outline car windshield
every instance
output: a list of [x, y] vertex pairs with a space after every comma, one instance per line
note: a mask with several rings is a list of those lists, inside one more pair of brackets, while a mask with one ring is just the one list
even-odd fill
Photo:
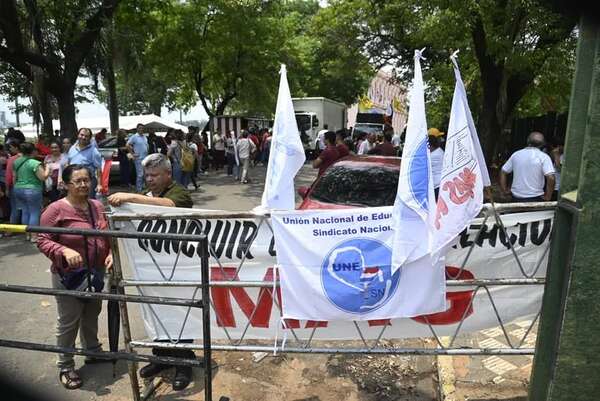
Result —
[[113, 137], [102, 140], [98, 143], [98, 147], [101, 148], [109, 148], [116, 147], [117, 139], [117, 137]]
[[374, 207], [381, 206], [390, 206], [394, 204], [398, 183], [399, 173], [397, 169], [375, 165], [371, 166], [364, 166], [334, 165], [328, 169], [315, 185], [310, 196], [317, 201], [338, 204]]

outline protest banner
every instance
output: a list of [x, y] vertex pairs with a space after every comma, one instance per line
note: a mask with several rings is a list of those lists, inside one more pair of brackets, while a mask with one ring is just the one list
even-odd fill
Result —
[[[212, 336], [217, 339], [240, 338], [245, 331], [245, 339], [274, 339], [278, 330], [281, 335], [281, 315], [278, 307], [280, 299], [273, 297], [273, 267], [276, 263], [275, 245], [269, 221], [264, 217], [246, 218], [206, 218], [206, 211], [130, 204], [114, 209], [117, 227], [126, 230], [153, 232], [206, 233], [215, 251], [210, 259], [211, 281], [237, 280], [244, 281], [263, 281], [268, 284], [264, 288], [211, 287], [212, 315]], [[474, 219], [466, 230], [456, 240], [454, 247], [449, 250], [445, 260], [446, 270], [456, 276], [470, 248], [474, 246], [460, 279], [524, 278], [509, 246], [513, 246], [525, 271], [530, 274], [540, 265], [535, 277], [545, 277], [548, 247], [552, 225], [553, 210], [504, 214], [501, 219], [507, 230], [506, 234], [490, 218], [482, 228], [482, 218]], [[197, 244], [165, 240], [120, 240], [122, 259], [130, 277], [142, 280], [201, 280]], [[461, 327], [461, 333], [498, 326], [498, 322], [491, 302], [485, 291], [478, 291], [474, 297], [472, 287], [449, 288], [446, 295], [447, 311], [431, 316], [429, 320], [439, 335], [451, 335], [464, 314], [466, 318]], [[147, 307], [141, 307], [147, 333], [150, 338], [177, 338], [181, 332], [183, 338], [201, 338], [201, 311], [193, 311], [186, 319], [187, 309], [168, 306], [154, 306], [152, 311]], [[505, 322], [533, 316], [539, 312], [544, 286], [507, 286], [489, 287], [500, 318]], [[389, 324], [382, 338], [429, 337], [432, 333], [421, 317], [357, 322], [365, 339], [378, 337], [383, 325]], [[287, 322], [299, 338], [330, 339], [357, 339], [357, 333], [353, 322], [292, 321]], [[178, 297], [193, 297], [195, 289], [186, 287], [144, 287], [143, 294]], [[165, 216], [155, 220], [143, 220], [132, 217], [120, 222], [118, 216], [145, 216], [149, 214]], [[391, 214], [392, 207], [376, 209], [384, 217]], [[382, 218], [377, 224], [383, 226], [391, 226], [390, 218]], [[368, 215], [371, 209], [364, 208], [358, 213]], [[170, 219], [168, 215], [187, 216], [183, 218]], [[316, 248], [321, 246], [319, 241], [313, 241], [312, 246]]]

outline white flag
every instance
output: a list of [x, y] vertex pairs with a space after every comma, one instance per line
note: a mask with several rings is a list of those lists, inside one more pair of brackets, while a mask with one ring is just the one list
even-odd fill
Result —
[[489, 177], [467, 100], [464, 86], [456, 60], [456, 51], [451, 57], [454, 68], [456, 81], [451, 110], [438, 199], [436, 216], [434, 225], [436, 230], [434, 244], [434, 251], [439, 251], [454, 240], [470, 223], [480, 212], [483, 202], [483, 185], [489, 185]]
[[282, 64], [280, 72], [280, 82], [269, 158], [264, 190], [260, 207], [267, 210], [272, 209], [294, 209], [295, 204], [294, 178], [305, 161], [304, 149], [299, 135], [292, 101], [287, 79], [286, 67]]
[[415, 51], [413, 86], [411, 92], [405, 144], [403, 151], [397, 192], [393, 210], [393, 225], [394, 233], [392, 253], [392, 273], [401, 270], [398, 295], [401, 300], [402, 316], [413, 316], [421, 314], [437, 312], [445, 310], [445, 277], [443, 263], [432, 253], [433, 237], [433, 223], [435, 215], [435, 201], [430, 160], [424, 98], [424, 89], [420, 61], [422, 51]]

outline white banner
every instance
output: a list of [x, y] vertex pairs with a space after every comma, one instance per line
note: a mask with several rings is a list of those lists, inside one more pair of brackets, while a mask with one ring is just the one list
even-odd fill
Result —
[[375, 208], [320, 210], [278, 211], [272, 213], [272, 225], [276, 241], [277, 258], [281, 280], [283, 311], [283, 318], [323, 321], [354, 320], [371, 320], [402, 317], [406, 317], [404, 305], [401, 300], [410, 296], [402, 297], [397, 292], [401, 274], [400, 270], [392, 271], [391, 260], [391, 238], [393, 234], [391, 226], [391, 215], [388, 207]]
[[[198, 209], [183, 209], [127, 204], [116, 209], [114, 214], [130, 214], [190, 215], [184, 219], [136, 220], [116, 223], [121, 229], [154, 232], [197, 233], [206, 232], [214, 250], [214, 257], [210, 257], [211, 281], [225, 280], [264, 281], [270, 285], [263, 288], [228, 288], [212, 287], [211, 294], [212, 336], [217, 339], [231, 338], [240, 338], [245, 330], [246, 339], [275, 339], [278, 326], [281, 332], [280, 296], [273, 297], [273, 267], [276, 263], [275, 247], [269, 221], [259, 217], [252, 219], [206, 219]], [[502, 215], [502, 219], [508, 231], [508, 237], [489, 219], [466, 264], [461, 278], [524, 278], [508, 245], [513, 244], [525, 271], [530, 274], [539, 266], [536, 277], [545, 277], [547, 254], [553, 215], [553, 210]], [[144, 280], [200, 280], [200, 262], [196, 244], [165, 240], [120, 240], [121, 259], [126, 268], [124, 276]], [[448, 310], [429, 316], [429, 320], [439, 335], [452, 335], [463, 315], [467, 316], [461, 328], [462, 333], [498, 326], [498, 322], [489, 298], [483, 288], [473, 294], [474, 287], [449, 287], [446, 295]], [[201, 310], [193, 311], [186, 320], [186, 308], [167, 306], [142, 307], [146, 331], [150, 338], [179, 338], [202, 338]], [[540, 310], [543, 285], [496, 286], [488, 288], [503, 323], [534, 315]], [[431, 332], [422, 317], [407, 319], [361, 321], [357, 323], [365, 338], [377, 338], [383, 325], [389, 324], [382, 338], [431, 337]], [[291, 320], [286, 323], [299, 338], [309, 338], [317, 326], [312, 339], [359, 339], [354, 322], [324, 322]], [[466, 231], [462, 233], [446, 258], [446, 272], [456, 275], [481, 227], [482, 219], [475, 219]], [[187, 298], [193, 297], [194, 289], [177, 287], [146, 287], [141, 290], [147, 295]], [[392, 213], [390, 207], [379, 209], [385, 214]], [[320, 242], [314, 241], [314, 248], [321, 247]], [[370, 209], [363, 209], [363, 213], [368, 214]], [[161, 267], [159, 272], [153, 260]], [[172, 270], [177, 259], [177, 268]], [[196, 298], [201, 298], [198, 290]]]

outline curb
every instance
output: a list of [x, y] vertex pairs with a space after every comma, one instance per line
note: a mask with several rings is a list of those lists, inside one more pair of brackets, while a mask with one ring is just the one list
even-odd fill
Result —
[[[437, 366], [438, 386], [440, 401], [456, 401], [455, 392], [455, 376], [452, 356], [437, 356]], [[444, 347], [448, 346], [450, 342], [450, 337], [443, 337], [439, 339]]]

